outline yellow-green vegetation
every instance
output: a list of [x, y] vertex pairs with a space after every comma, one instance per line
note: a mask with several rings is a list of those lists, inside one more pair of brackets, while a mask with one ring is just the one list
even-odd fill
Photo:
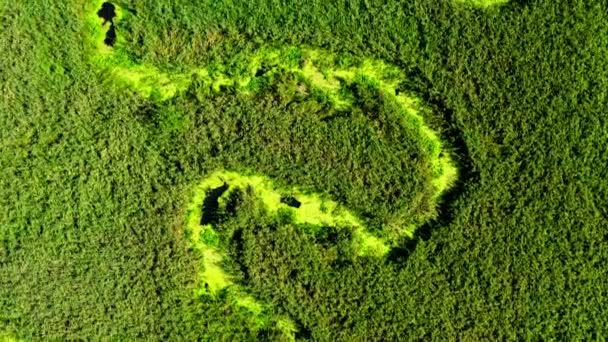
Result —
[[[608, 336], [607, 236], [608, 218], [607, 154], [608, 10], [601, 0], [468, 1], [354, 0], [115, 0], [114, 7], [101, 1], [0, 0], [0, 340], [43, 341], [85, 340], [136, 341], [399, 341], [502, 340], [595, 341]], [[365, 251], [352, 224], [318, 225], [296, 222], [303, 194], [336, 203], [390, 250], [381, 256]], [[184, 221], [196, 188], [219, 170], [237, 171], [239, 177], [263, 177], [264, 187], [286, 196], [274, 211], [248, 180], [221, 197], [219, 180], [204, 197], [198, 224], [199, 246]], [[206, 215], [211, 200], [217, 194], [216, 215]], [[455, 174], [441, 164], [456, 165], [458, 181], [448, 187]], [[314, 206], [303, 217], [323, 217]]]
[[487, 8], [491, 7], [505, 4], [509, 2], [511, 0], [454, 0], [456, 3], [465, 5], [470, 6], [482, 8]]
[[4, 334], [0, 333], [0, 342], [19, 342], [22, 341], [13, 335], [9, 334]]
[[[382, 257], [389, 251], [389, 244], [370, 234], [354, 215], [337, 203], [316, 194], [307, 194], [300, 191], [296, 188], [286, 189], [278, 189], [271, 180], [265, 177], [258, 175], [224, 171], [216, 171], [204, 179], [195, 189], [188, 205], [186, 229], [195, 250], [199, 253], [201, 258], [200, 285], [197, 291], [197, 296], [207, 293], [216, 294], [220, 291], [229, 288], [234, 304], [246, 308], [257, 317], [257, 322], [262, 325], [268, 321], [264, 316], [264, 306], [234, 283], [229, 275], [221, 266], [226, 254], [219, 248], [218, 237], [212, 224], [201, 224], [201, 218], [205, 200], [211, 190], [217, 188], [228, 185], [230, 189], [225, 191], [218, 199], [220, 203], [226, 200], [230, 193], [236, 189], [252, 188], [266, 210], [268, 215], [278, 215], [279, 211], [290, 211], [295, 224], [316, 226], [320, 228], [328, 226], [344, 225], [352, 228], [355, 248], [360, 256]], [[287, 318], [283, 317], [276, 321], [278, 328], [288, 336], [292, 336], [295, 329], [294, 324]], [[287, 194], [296, 197], [300, 206], [296, 209], [291, 208], [280, 199]]]
[[[164, 101], [187, 89], [191, 83], [194, 75], [198, 76], [199, 81], [210, 86], [215, 91], [219, 91], [221, 86], [232, 86], [246, 93], [252, 90], [251, 82], [257, 71], [265, 67], [268, 74], [292, 73], [298, 76], [312, 88], [322, 91], [337, 109], [346, 109], [352, 105], [340, 90], [342, 82], [349, 84], [359, 81], [378, 89], [385, 96], [393, 99], [400, 107], [407, 127], [417, 133], [425, 150], [431, 157], [431, 165], [436, 191], [434, 197], [437, 198], [452, 186], [457, 178], [457, 170], [449, 154], [444, 149], [439, 136], [424, 123], [424, 119], [419, 113], [419, 108], [423, 108], [423, 104], [412, 94], [397, 91], [399, 85], [406, 80], [404, 74], [396, 67], [379, 60], [364, 59], [357, 64], [348, 66], [351, 62], [319, 49], [292, 47], [277, 49], [262, 48], [252, 55], [238, 55], [244, 60], [241, 64], [249, 66], [246, 70], [231, 77], [224, 72], [222, 66], [200, 67], [187, 72], [163, 72], [154, 66], [131, 63], [122, 47], [124, 40], [118, 33], [116, 47], [111, 49], [103, 43], [104, 36], [98, 26], [93, 32], [93, 45], [98, 49], [92, 58], [93, 65], [110, 73], [110, 80], [125, 85], [146, 97], [153, 96], [160, 101]], [[104, 20], [92, 14], [88, 19], [99, 26]], [[118, 6], [116, 22], [124, 17], [124, 12]], [[103, 30], [107, 31], [109, 25], [105, 25]], [[346, 67], [336, 67], [342, 63]]]
[[[87, 21], [91, 35], [92, 50], [91, 55], [91, 62], [98, 67], [102, 68], [109, 73], [108, 77], [119, 85], [125, 85], [136, 90], [145, 97], [156, 97], [163, 100], [173, 97], [179, 89], [184, 89], [188, 83], [185, 75], [171, 75], [160, 72], [156, 67], [134, 63], [120, 47], [125, 45], [124, 37], [120, 34], [116, 35], [115, 47], [109, 46], [103, 42], [111, 26], [110, 22], [98, 16], [97, 12], [105, 1], [96, 0], [90, 5]], [[118, 25], [121, 20], [128, 19], [129, 14], [119, 6], [113, 5], [115, 10], [114, 25]]]
[[[257, 72], [266, 67], [265, 76], [276, 74], [294, 74], [311, 88], [322, 92], [337, 110], [346, 110], [352, 106], [352, 100], [341, 92], [342, 84], [362, 82], [378, 90], [400, 106], [405, 125], [417, 133], [425, 150], [431, 157], [432, 183], [435, 188], [435, 200], [453, 184], [457, 177], [457, 171], [448, 153], [444, 153], [439, 136], [424, 124], [423, 118], [418, 112], [422, 106], [413, 95], [396, 90], [406, 78], [399, 69], [379, 60], [365, 59], [354, 65], [349, 61], [340, 60], [338, 56], [319, 49], [292, 47], [277, 49], [262, 48], [252, 55], [240, 55], [245, 61], [240, 64], [249, 66], [240, 73], [228, 75], [221, 66], [200, 67], [184, 72], [164, 72], [152, 65], [135, 64], [129, 60], [123, 46], [124, 40], [119, 33], [114, 47], [108, 47], [103, 41], [109, 28], [107, 23], [100, 32], [98, 27], [93, 33], [94, 46], [97, 50], [92, 59], [92, 64], [109, 73], [109, 79], [133, 89], [145, 97], [165, 101], [186, 90], [196, 74], [198, 80], [217, 92], [224, 86], [234, 87], [245, 94], [255, 90], [254, 78]], [[213, 173], [199, 185], [189, 206], [188, 227], [194, 242], [202, 257], [201, 275], [209, 291], [214, 293], [229, 286], [231, 282], [228, 275], [221, 268], [222, 254], [213, 243], [207, 244], [201, 238], [216, 235], [211, 225], [201, 226], [198, 222], [205, 193], [213, 187], [219, 187], [224, 181], [237, 188], [248, 186], [253, 188], [271, 215], [276, 214], [279, 209], [288, 207], [281, 203], [281, 194], [273, 185], [270, 179], [253, 175], [247, 176], [231, 172]], [[360, 255], [385, 256], [392, 244], [370, 234], [355, 216], [335, 202], [312, 194], [305, 194], [294, 188], [289, 191], [299, 198], [301, 207], [294, 211], [295, 223], [322, 226], [348, 225], [353, 227], [356, 247]], [[260, 315], [263, 308], [253, 299], [245, 295], [234, 300], [238, 304], [248, 308], [254, 313]], [[392, 238], [399, 238], [399, 234], [411, 237], [416, 226], [396, 227], [398, 233]], [[124, 11], [117, 6], [115, 23], [124, 18]], [[99, 26], [101, 18], [92, 15], [89, 19]]]
[[[110, 29], [109, 23], [103, 24], [104, 19], [91, 14], [88, 19], [92, 26], [97, 26], [92, 31], [93, 50], [92, 65], [105, 72], [109, 80], [120, 86], [125, 86], [154, 101], [164, 102], [186, 91], [195, 80], [203, 87], [207, 87], [214, 92], [220, 92], [223, 86], [231, 87], [244, 94], [256, 93], [259, 87], [256, 76], [261, 69], [266, 79], [291, 75], [324, 97], [337, 111], [348, 111], [353, 105], [352, 95], [344, 91], [345, 85], [362, 84], [375, 90], [398, 107], [405, 127], [417, 135], [423, 150], [429, 157], [434, 191], [432, 198], [434, 203], [438, 202], [441, 195], [453, 185], [457, 177], [457, 170], [437, 134], [425, 124], [419, 109], [424, 107], [414, 95], [398, 89], [406, 80], [405, 75], [396, 67], [379, 60], [363, 59], [356, 62], [319, 49], [295, 47], [273, 48], [261, 48], [252, 54], [239, 54], [235, 57], [243, 60], [238, 64], [248, 66], [236, 72], [219, 65], [189, 69], [185, 71], [162, 71], [157, 66], [133, 63], [129, 58], [124, 39], [119, 33], [111, 48], [104, 43], [105, 35]], [[352, 228], [354, 248], [359, 256], [384, 257], [400, 238], [413, 236], [416, 224], [400, 227], [399, 221], [390, 223], [392, 232], [382, 238], [370, 233], [356, 216], [336, 202], [317, 194], [303, 192], [295, 186], [289, 189], [279, 189], [265, 176], [224, 171], [218, 171], [206, 177], [196, 188], [189, 203], [186, 227], [193, 245], [202, 258], [199, 273], [201, 287], [196, 291], [200, 295], [207, 293], [217, 294], [221, 291], [228, 291], [234, 304], [246, 309], [254, 315], [256, 324], [261, 327], [268, 323], [267, 309], [241, 287], [236, 285], [222, 266], [226, 256], [218, 244], [218, 236], [211, 224], [201, 224], [203, 203], [210, 190], [228, 183], [231, 188], [252, 188], [270, 215], [276, 216], [281, 211], [291, 211], [295, 224], [321, 227], [334, 226], [348, 226]], [[274, 323], [289, 337], [295, 331], [294, 324], [287, 318], [282, 318]], [[281, 201], [286, 192], [298, 198], [300, 208], [292, 209]], [[113, 18], [113, 25], [128, 18], [119, 6], [115, 6], [117, 15]], [[225, 192], [218, 200], [223, 201], [230, 192]], [[423, 216], [417, 225], [423, 224], [428, 219]], [[91, 9], [97, 9], [102, 4], [98, 2]]]
[[[204, 228], [193, 228], [200, 219], [204, 197], [210, 189], [220, 187], [225, 183], [233, 189], [252, 187], [257, 196], [261, 200], [269, 215], [276, 215], [280, 209], [291, 211], [295, 223], [316, 226], [332, 226], [343, 225], [352, 227], [355, 236], [356, 248], [361, 256], [384, 256], [387, 252], [390, 244], [380, 240], [369, 233], [357, 218], [349, 211], [330, 199], [323, 198], [317, 194], [304, 193], [295, 187], [288, 189], [277, 189], [270, 179], [263, 176], [251, 174], [251, 175], [225, 171], [217, 171], [207, 177], [196, 189], [192, 200], [189, 205], [188, 228], [192, 230], [194, 238], [207, 234]], [[294, 196], [301, 203], [297, 209], [292, 209], [280, 199], [287, 194]], [[227, 191], [220, 198], [220, 202], [228, 196], [231, 192]]]

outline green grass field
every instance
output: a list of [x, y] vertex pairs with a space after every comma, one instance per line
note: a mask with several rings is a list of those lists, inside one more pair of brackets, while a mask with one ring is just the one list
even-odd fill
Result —
[[603, 340], [608, 334], [608, 101], [608, 6], [602, 1], [497, 0], [389, 1], [362, 0], [304, 1], [115, 0], [0, 1], [0, 341], [115, 340], [291, 341], [504, 340]]

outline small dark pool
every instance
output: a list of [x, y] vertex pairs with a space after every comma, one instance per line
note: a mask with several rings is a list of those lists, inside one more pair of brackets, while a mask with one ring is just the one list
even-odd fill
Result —
[[114, 4], [107, 2], [103, 2], [101, 9], [96, 13], [99, 17], [104, 19], [104, 26], [108, 22], [112, 23], [111, 24], [109, 29], [104, 40], [104, 44], [110, 46], [114, 46], [116, 41], [117, 36], [116, 33], [116, 29], [113, 20], [116, 16], [116, 9]]
[[300, 208], [301, 204], [302, 203], [295, 198], [296, 197], [288, 196], [282, 196], [280, 202], [294, 208]]
[[115, 19], [116, 13], [116, 9], [114, 5], [108, 2], [104, 2], [101, 8], [97, 13], [98, 16], [104, 19], [104, 24], [108, 22], [114, 23], [113, 22], [114, 17]]

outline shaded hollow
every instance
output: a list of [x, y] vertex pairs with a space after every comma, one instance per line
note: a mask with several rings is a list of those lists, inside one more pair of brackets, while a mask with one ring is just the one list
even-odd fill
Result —
[[211, 224], [215, 224], [218, 220], [219, 198], [228, 190], [229, 186], [225, 181], [222, 186], [212, 189], [207, 192], [206, 197], [203, 203], [202, 213], [201, 222], [200, 220], [201, 225]]

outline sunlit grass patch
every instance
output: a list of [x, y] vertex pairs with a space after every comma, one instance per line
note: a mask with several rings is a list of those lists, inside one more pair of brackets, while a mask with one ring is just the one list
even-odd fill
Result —
[[482, 8], [487, 8], [504, 4], [508, 3], [511, 0], [454, 0], [456, 3], [471, 6]]

